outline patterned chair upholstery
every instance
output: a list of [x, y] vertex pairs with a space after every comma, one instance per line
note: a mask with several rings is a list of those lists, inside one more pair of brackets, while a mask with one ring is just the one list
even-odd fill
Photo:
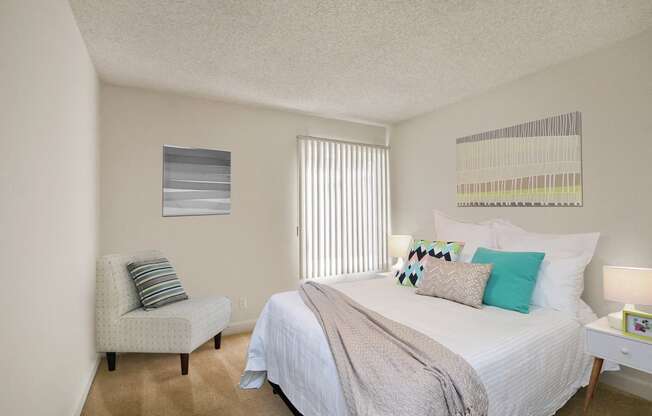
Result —
[[97, 267], [96, 296], [96, 342], [98, 352], [106, 352], [110, 372], [115, 369], [116, 352], [179, 353], [181, 357], [182, 374], [187, 374], [189, 354], [213, 336], [216, 350], [220, 347], [221, 333], [228, 325], [231, 314], [231, 302], [228, 298], [219, 296], [207, 297], [193, 297], [146, 312], [142, 307], [135, 286], [126, 268], [129, 262], [165, 257], [160, 251], [148, 251], [125, 255], [107, 255], [98, 260]]

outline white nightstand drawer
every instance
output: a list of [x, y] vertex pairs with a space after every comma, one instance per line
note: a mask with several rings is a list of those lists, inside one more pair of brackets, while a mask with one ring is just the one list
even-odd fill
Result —
[[636, 368], [643, 371], [652, 372], [652, 345], [620, 336], [620, 337], [592, 330], [587, 330], [587, 345], [589, 354], [622, 364], [626, 366]]

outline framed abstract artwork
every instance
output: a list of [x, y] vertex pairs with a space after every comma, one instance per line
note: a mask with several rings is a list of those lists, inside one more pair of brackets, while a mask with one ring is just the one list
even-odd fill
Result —
[[580, 112], [573, 112], [460, 138], [456, 140], [457, 176], [457, 205], [461, 207], [496, 206], [556, 206], [575, 207], [582, 206], [582, 160], [581, 141], [582, 121]]
[[231, 214], [231, 152], [217, 150], [188, 148], [166, 145], [163, 148], [163, 192], [162, 213], [163, 217], [176, 216], [210, 215]]

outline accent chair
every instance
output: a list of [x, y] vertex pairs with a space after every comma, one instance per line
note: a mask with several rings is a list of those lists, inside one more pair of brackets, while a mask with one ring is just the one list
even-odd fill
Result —
[[136, 352], [141, 353], [180, 353], [181, 369], [182, 376], [188, 374], [189, 354], [213, 336], [215, 350], [220, 348], [222, 331], [228, 326], [231, 315], [231, 301], [224, 296], [194, 297], [147, 311], [143, 309], [133, 281], [125, 266], [132, 261], [141, 261], [165, 257], [160, 251], [145, 251], [126, 255], [120, 254], [107, 255], [100, 258], [97, 263], [96, 292], [96, 337], [97, 351], [106, 354], [109, 371], [114, 371], [116, 366], [116, 353]]

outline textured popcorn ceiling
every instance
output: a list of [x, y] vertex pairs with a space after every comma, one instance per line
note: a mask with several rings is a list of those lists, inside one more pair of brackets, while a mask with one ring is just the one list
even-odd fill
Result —
[[652, 26], [652, 0], [570, 0], [354, 1], [288, 0], [284, 1], [134, 0], [70, 0], [81, 30], [102, 79], [115, 84], [148, 87], [337, 117], [391, 123], [417, 115], [636, 34]]

